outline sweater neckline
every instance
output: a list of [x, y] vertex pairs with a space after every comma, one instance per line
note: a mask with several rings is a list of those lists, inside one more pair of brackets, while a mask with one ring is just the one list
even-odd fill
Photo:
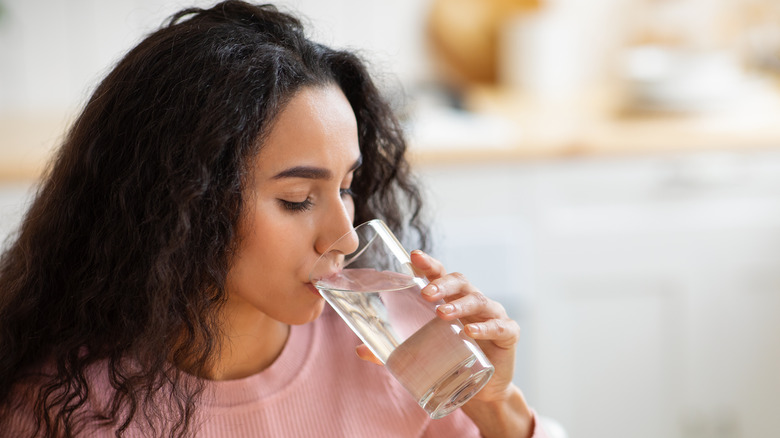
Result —
[[275, 361], [266, 369], [256, 374], [244, 378], [231, 380], [206, 382], [205, 392], [202, 400], [204, 405], [220, 407], [233, 407], [244, 404], [255, 402], [268, 398], [290, 386], [293, 381], [303, 376], [316, 347], [316, 331], [314, 327], [317, 320], [306, 324], [291, 326], [287, 341], [282, 351]]

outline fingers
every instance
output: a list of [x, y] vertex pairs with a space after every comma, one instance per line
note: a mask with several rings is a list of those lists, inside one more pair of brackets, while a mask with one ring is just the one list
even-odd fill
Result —
[[507, 313], [501, 304], [488, 298], [460, 273], [454, 273], [433, 280], [422, 290], [422, 294], [430, 301], [443, 300], [447, 303], [438, 307], [437, 312], [446, 320], [471, 316], [486, 318], [507, 318]]
[[430, 301], [444, 300], [445, 304], [439, 305], [436, 310], [440, 317], [445, 320], [460, 319], [465, 325], [465, 331], [468, 336], [478, 340], [491, 340], [499, 347], [508, 349], [513, 347], [519, 339], [521, 329], [517, 323], [509, 318], [505, 309], [501, 304], [488, 298], [460, 273], [447, 274], [442, 264], [437, 260], [420, 251], [412, 251], [412, 264], [428, 278], [430, 283], [422, 290], [423, 296]]
[[413, 250], [410, 255], [411, 261], [415, 269], [430, 281], [443, 276], [447, 274], [443, 266], [439, 261], [419, 250]]
[[429, 280], [429, 284], [421, 290], [422, 294], [431, 301], [446, 299], [469, 294], [481, 294], [462, 274], [458, 273], [447, 274], [441, 262], [419, 250], [416, 250], [411, 252], [411, 260], [413, 266], [417, 272], [422, 274]]
[[490, 340], [497, 346], [501, 348], [508, 349], [513, 348], [520, 338], [520, 327], [514, 320], [506, 319], [494, 319], [483, 322], [466, 324], [465, 331], [468, 336], [476, 340]]
[[463, 274], [457, 272], [436, 278], [431, 280], [428, 286], [422, 290], [422, 294], [438, 299], [446, 299], [469, 294], [482, 294], [479, 290], [467, 280]]
[[425, 253], [419, 250], [414, 250], [410, 255], [413, 267], [418, 274], [421, 274], [427, 278], [429, 283], [421, 292], [426, 299], [433, 302], [451, 296], [453, 290], [458, 290], [462, 286], [471, 286], [460, 273], [451, 274], [449, 279], [442, 263]]
[[503, 306], [499, 303], [488, 298], [482, 293], [469, 285], [468, 287], [464, 286], [455, 293], [446, 291], [452, 291], [452, 287], [440, 286], [437, 288], [441, 292], [442, 298], [448, 303], [438, 306], [437, 312], [447, 320], [457, 318], [461, 318], [469, 316], [488, 318], [505, 318], [507, 315]]

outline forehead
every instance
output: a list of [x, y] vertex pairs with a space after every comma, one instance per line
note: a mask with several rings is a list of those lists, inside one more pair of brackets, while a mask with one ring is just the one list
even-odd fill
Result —
[[339, 87], [333, 85], [314, 87], [304, 87], [291, 99], [277, 117], [257, 156], [255, 170], [260, 178], [268, 178], [293, 166], [309, 166], [331, 168], [335, 171], [344, 163], [353, 163], [360, 155], [356, 119], [350, 104]]

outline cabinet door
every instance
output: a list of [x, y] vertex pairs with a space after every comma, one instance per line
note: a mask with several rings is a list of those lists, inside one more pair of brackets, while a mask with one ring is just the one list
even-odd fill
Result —
[[744, 162], [740, 157], [734, 168], [721, 168], [729, 177], [684, 166], [696, 166], [700, 157], [669, 162], [658, 160], [614, 163], [616, 170], [601, 163], [581, 163], [566, 173], [554, 168], [546, 177], [535, 227], [536, 302], [539, 310], [535, 356], [537, 367], [539, 409], [562, 421], [573, 435], [591, 437], [731, 437], [780, 435], [780, 428], [764, 403], [777, 407], [778, 376], [768, 368], [777, 365], [777, 352], [780, 348], [780, 324], [766, 315], [780, 315], [773, 273], [780, 270], [780, 185], [763, 160]]
[[780, 153], [761, 153], [594, 159], [429, 169], [423, 173], [436, 213], [440, 255], [504, 303], [523, 328], [515, 379], [538, 411], [561, 422], [572, 437], [644, 437], [715, 438], [780, 436], [780, 421], [775, 414], [780, 403], [780, 248]]
[[564, 274], [546, 284], [545, 291], [550, 297], [540, 301], [537, 346], [534, 357], [538, 382], [537, 409], [563, 422], [571, 436], [592, 437], [630, 437], [634, 438], [675, 437], [675, 417], [679, 372], [675, 367], [680, 347], [677, 335], [679, 324], [678, 304], [679, 284], [671, 277], [642, 275], [604, 276], [569, 276]]

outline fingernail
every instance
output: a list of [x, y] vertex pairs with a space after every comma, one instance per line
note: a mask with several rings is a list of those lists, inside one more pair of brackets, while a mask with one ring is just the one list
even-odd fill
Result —
[[468, 327], [468, 330], [471, 335], [479, 335], [481, 332], [481, 327], [478, 325], [474, 324], [470, 324], [466, 327]]
[[455, 311], [455, 307], [452, 305], [450, 304], [440, 305], [439, 308], [440, 312], [444, 314], [450, 314], [454, 312]]
[[439, 291], [438, 287], [435, 285], [431, 284], [422, 291], [426, 296], [432, 296], [430, 297], [437, 295]]

